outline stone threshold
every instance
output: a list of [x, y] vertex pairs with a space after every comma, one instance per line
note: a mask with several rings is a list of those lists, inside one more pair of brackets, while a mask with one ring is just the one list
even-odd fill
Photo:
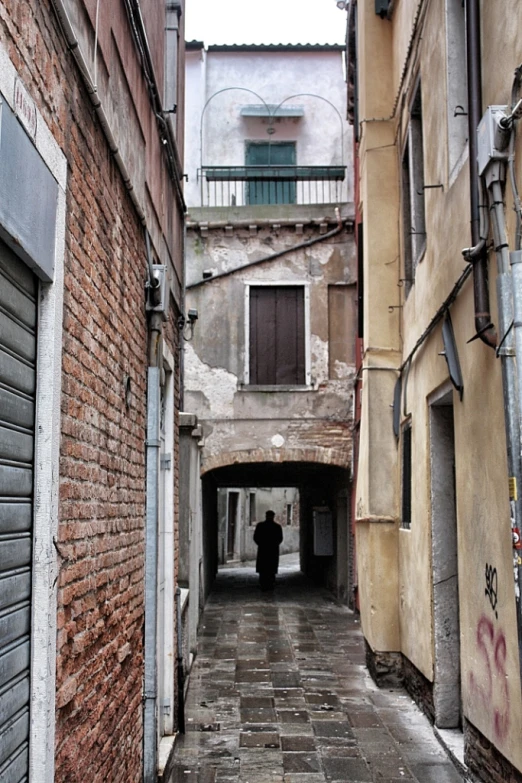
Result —
[[464, 735], [462, 731], [458, 729], [443, 729], [433, 726], [434, 735], [437, 739], [459, 772], [464, 776], [466, 781], [472, 783], [469, 770], [464, 760]]

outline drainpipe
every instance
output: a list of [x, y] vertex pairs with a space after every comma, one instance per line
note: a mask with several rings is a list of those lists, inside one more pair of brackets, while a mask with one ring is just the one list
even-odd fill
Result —
[[[514, 346], [516, 337], [520, 343], [517, 320], [520, 315], [520, 293], [517, 289], [516, 253], [511, 254], [516, 258], [510, 258], [505, 221], [503, 199], [502, 178], [504, 174], [503, 164], [490, 163], [492, 173], [489, 187], [494, 239], [498, 263], [498, 275], [497, 280], [499, 324], [503, 337], [497, 352], [501, 357], [508, 469], [510, 489], [510, 513], [513, 553], [513, 560], [518, 639], [519, 645], [519, 667], [522, 675], [522, 606], [520, 589], [522, 574], [519, 549], [522, 524], [522, 468], [520, 434], [519, 399], [522, 390], [517, 383], [517, 364]], [[510, 259], [513, 264], [513, 278], [510, 269]], [[514, 307], [518, 317], [514, 319]]]
[[480, 47], [480, 21], [479, 0], [466, 0], [467, 73], [468, 87], [468, 108], [470, 188], [471, 236], [473, 246], [463, 251], [464, 258], [473, 264], [475, 319], [476, 336], [490, 347], [495, 348], [497, 344], [497, 335], [491, 320], [489, 297], [486, 241], [480, 234], [479, 177], [477, 167], [477, 130], [482, 114], [481, 52]]
[[[156, 783], [157, 777], [157, 595], [158, 543], [160, 445], [160, 367], [163, 315], [161, 312], [150, 311], [149, 332], [147, 390], [146, 488], [145, 572], [144, 664], [143, 725], [143, 783]], [[147, 251], [149, 266], [151, 266], [150, 244], [146, 233]], [[148, 284], [154, 291], [154, 277]]]
[[245, 269], [267, 262], [275, 260], [291, 252], [310, 247], [318, 243], [320, 243], [340, 233], [344, 227], [344, 222], [341, 217], [339, 208], [336, 206], [335, 211], [337, 220], [337, 224], [336, 228], [320, 236], [291, 246], [282, 250], [227, 271], [216, 274], [210, 277], [185, 286], [187, 290], [195, 288], [225, 277], [231, 276]]

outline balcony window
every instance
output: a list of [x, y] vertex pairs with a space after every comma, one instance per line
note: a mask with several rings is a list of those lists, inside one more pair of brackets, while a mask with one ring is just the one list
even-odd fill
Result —
[[[247, 143], [246, 154], [246, 166], [266, 167], [263, 173], [267, 176], [247, 183], [247, 204], [293, 204], [296, 200], [296, 182], [280, 178], [280, 166], [296, 166], [296, 147], [294, 142], [279, 142], [275, 143], [261, 142]], [[272, 173], [274, 178], [270, 179]]]

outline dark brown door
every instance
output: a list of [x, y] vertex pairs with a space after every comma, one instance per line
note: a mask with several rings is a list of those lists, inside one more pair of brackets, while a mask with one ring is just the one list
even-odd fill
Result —
[[302, 286], [253, 286], [250, 290], [250, 383], [256, 385], [305, 385], [305, 379], [304, 290]]

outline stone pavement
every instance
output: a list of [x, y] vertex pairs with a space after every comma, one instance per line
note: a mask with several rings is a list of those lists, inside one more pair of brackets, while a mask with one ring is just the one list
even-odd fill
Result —
[[261, 593], [253, 567], [221, 570], [200, 625], [197, 657], [191, 673], [186, 708], [186, 733], [176, 744], [173, 772], [168, 783], [324, 783], [331, 781], [390, 783], [461, 783], [465, 778], [458, 772], [433, 734], [433, 728], [404, 691], [378, 690], [365, 669], [364, 645], [356, 615], [334, 601], [326, 592], [307, 583], [289, 558], [285, 558], [274, 593]]

